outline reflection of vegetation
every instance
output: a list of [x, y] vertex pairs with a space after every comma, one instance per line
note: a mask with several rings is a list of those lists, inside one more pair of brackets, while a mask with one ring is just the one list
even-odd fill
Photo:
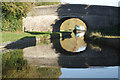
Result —
[[61, 74], [60, 68], [38, 68], [39, 73], [40, 71], [41, 77], [42, 78], [59, 78], [59, 77]]
[[13, 50], [15, 51], [11, 51], [9, 52], [3, 53], [2, 58], [2, 77], [5, 78], [58, 78], [61, 74], [60, 68], [36, 68], [38, 67], [28, 65], [27, 61], [23, 59], [23, 54], [22, 50]]
[[38, 43], [36, 45], [48, 44], [50, 44], [50, 40], [44, 39], [43, 39]]
[[23, 60], [23, 54], [22, 50], [14, 50], [16, 51], [12, 51], [4, 53], [3, 52], [2, 59], [2, 70], [3, 78], [9, 77], [13, 77], [13, 75], [16, 76], [14, 74], [22, 70], [22, 71], [26, 69], [24, 68], [27, 68], [27, 61], [25, 60]]
[[102, 49], [98, 46], [90, 44], [89, 44], [91, 48], [92, 49], [97, 51], [101, 51]]

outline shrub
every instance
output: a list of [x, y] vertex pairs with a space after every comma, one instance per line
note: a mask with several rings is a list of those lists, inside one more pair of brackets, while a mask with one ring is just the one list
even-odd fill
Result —
[[22, 30], [22, 17], [26, 17], [27, 13], [32, 7], [34, 4], [35, 3], [25, 2], [2, 2], [2, 26], [1, 30], [4, 31], [13, 31]]

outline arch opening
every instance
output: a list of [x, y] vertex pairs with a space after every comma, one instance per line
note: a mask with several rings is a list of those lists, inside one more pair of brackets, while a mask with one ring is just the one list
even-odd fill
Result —
[[[85, 50], [87, 45], [84, 40], [84, 36], [87, 29], [86, 24], [81, 20], [77, 18], [71, 18], [66, 20], [61, 24], [60, 28], [60, 32], [65, 32], [63, 33], [62, 34], [62, 39], [60, 39], [60, 41], [61, 47], [67, 51], [75, 53], [73, 52], [80, 52]], [[67, 37], [70, 35], [72, 37]], [[68, 34], [69, 33], [71, 34]]]
[[[86, 25], [81, 19], [77, 18], [70, 17], [68, 18], [63, 18], [55, 23], [58, 24], [54, 27], [59, 28], [55, 30], [54, 28], [54, 32], [60, 32], [61, 34], [59, 36], [59, 41], [58, 45], [57, 44], [54, 45], [57, 45], [55, 48], [57, 48], [57, 51], [62, 53], [64, 52], [68, 54], [74, 54], [78, 53], [77, 54], [84, 51], [85, 50], [86, 50], [87, 45], [84, 40], [84, 36], [86, 31], [87, 31], [87, 27]], [[58, 46], [59, 45], [59, 48]]]

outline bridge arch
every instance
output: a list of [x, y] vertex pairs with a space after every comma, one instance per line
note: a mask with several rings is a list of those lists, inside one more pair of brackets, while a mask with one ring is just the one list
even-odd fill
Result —
[[[76, 25], [80, 25], [84, 27], [85, 27], [86, 31], [88, 27], [86, 21], [85, 22], [82, 18], [78, 17], [60, 17], [59, 19], [55, 21], [55, 23], [53, 27], [53, 31], [51, 32], [59, 32], [65, 29], [62, 28], [65, 26], [71, 26], [66, 28], [68, 28], [73, 29], [74, 26]], [[68, 23], [68, 25], [67, 25], [63, 23]], [[77, 20], [78, 22], [79, 23], [76, 22]], [[71, 23], [72, 22], [74, 23]], [[71, 28], [71, 27], [72, 27], [73, 28]]]
[[60, 30], [56, 31], [56, 28], [59, 28], [62, 22], [68, 19], [73, 18], [78, 18], [84, 22], [87, 26], [87, 30], [91, 30], [105, 28], [114, 27], [118, 27], [115, 25], [119, 25], [118, 16], [119, 18], [118, 13], [118, 7], [99, 6], [96, 6], [92, 5], [88, 7], [88, 5], [76, 4], [67, 4], [63, 5], [48, 6], [34, 7], [34, 10], [33, 10], [28, 13], [26, 18], [23, 18], [23, 30], [26, 31], [44, 31], [42, 32], [49, 31], [57, 32]]
[[[66, 42], [72, 41], [74, 43], [76, 43], [71, 46], [73, 47], [71, 48], [73, 48], [77, 49], [78, 47], [82, 45], [82, 46], [85, 46], [85, 50], [87, 45], [84, 40], [84, 34], [82, 37], [78, 38], [77, 37], [78, 41], [74, 41], [77, 39], [75, 38], [70, 34], [74, 33], [70, 31], [71, 32], [67, 31], [69, 32], [63, 32], [61, 31], [61, 27], [65, 26], [64, 23], [65, 22], [71, 20], [71, 21], [74, 20], [72, 21], [76, 20], [81, 21], [79, 22], [83, 24], [81, 25], [84, 25], [87, 30], [87, 25], [86, 24], [81, 18], [77, 17], [64, 17], [60, 18], [57, 20], [56, 21], [53, 27], [54, 27], [53, 30], [53, 32], [61, 32], [62, 33], [62, 37], [60, 34], [56, 35], [51, 35], [51, 42], [53, 43], [53, 47], [56, 51], [56, 52], [60, 53], [59, 52], [64, 54], [67, 55], [75, 55], [81, 53], [85, 52], [84, 51], [84, 50], [79, 52], [73, 51], [72, 50], [72, 49], [69, 49], [66, 47], [70, 45], [68, 45], [64, 46], [64, 42], [68, 41]], [[76, 47], [76, 45], [74, 45], [77, 43], [79, 46]], [[75, 23], [74, 25], [72, 27], [74, 27]], [[75, 28], [71, 28], [73, 29]], [[82, 41], [82, 44], [81, 43]]]

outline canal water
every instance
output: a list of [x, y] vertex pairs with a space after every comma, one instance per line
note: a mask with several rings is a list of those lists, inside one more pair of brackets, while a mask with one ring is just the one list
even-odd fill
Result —
[[55, 35], [51, 35], [51, 39], [44, 42], [40, 41], [40, 43], [33, 46], [29, 46], [25, 47], [22, 49], [18, 49], [4, 53], [2, 56], [2, 77], [5, 78], [55, 78], [59, 79], [64, 78], [109, 78], [118, 78], [119, 76], [119, 72], [120, 61], [119, 63], [120, 57], [119, 50], [117, 47], [117, 43], [116, 46], [112, 45], [109, 44], [107, 40], [100, 40], [88, 38], [85, 37], [85, 33], [84, 31], [82, 32], [75, 33], [73, 32], [63, 32], [60, 34], [56, 36]]

